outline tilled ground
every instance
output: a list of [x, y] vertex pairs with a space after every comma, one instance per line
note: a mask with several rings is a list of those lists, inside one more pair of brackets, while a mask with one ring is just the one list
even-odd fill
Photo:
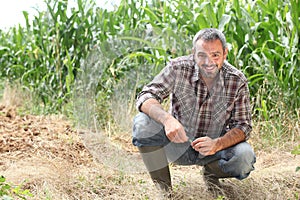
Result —
[[[12, 157], [15, 159], [19, 159], [37, 156], [44, 156], [51, 159], [58, 158], [62, 158], [66, 161], [75, 165], [82, 164], [90, 161], [91, 156], [86, 149], [81, 140], [72, 140], [72, 137], [78, 137], [77, 132], [73, 130], [68, 122], [61, 117], [53, 116], [54, 117], [48, 116], [47, 117], [30, 115], [20, 116], [16, 115], [16, 111], [12, 108], [7, 109], [3, 106], [0, 106], [0, 151], [2, 159], [0, 160], [3, 162], [5, 157]], [[3, 163], [0, 165], [4, 168]]]

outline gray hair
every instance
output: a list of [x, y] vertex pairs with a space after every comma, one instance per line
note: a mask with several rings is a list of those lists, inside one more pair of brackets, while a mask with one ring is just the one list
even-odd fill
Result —
[[217, 29], [213, 28], [205, 28], [207, 29], [203, 29], [196, 33], [196, 34], [193, 39], [193, 48], [195, 48], [196, 44], [197, 41], [201, 39], [204, 41], [210, 41], [218, 39], [221, 41], [224, 52], [227, 46], [226, 39], [223, 33]]

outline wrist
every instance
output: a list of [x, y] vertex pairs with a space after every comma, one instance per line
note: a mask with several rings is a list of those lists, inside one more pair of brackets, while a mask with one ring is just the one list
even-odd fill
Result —
[[223, 150], [224, 148], [222, 140], [222, 137], [218, 137], [220, 138], [213, 139], [216, 141], [215, 145], [216, 149], [215, 147], [216, 151], [215, 149], [216, 152]]
[[234, 128], [229, 131], [223, 136], [218, 138], [216, 138], [216, 144], [218, 151], [222, 150], [237, 144], [245, 140], [245, 136], [244, 132], [237, 128]]
[[164, 127], [165, 125], [169, 119], [173, 118], [172, 117], [169, 113], [165, 112], [166, 113], [162, 114], [159, 120], [162, 125], [163, 123]]

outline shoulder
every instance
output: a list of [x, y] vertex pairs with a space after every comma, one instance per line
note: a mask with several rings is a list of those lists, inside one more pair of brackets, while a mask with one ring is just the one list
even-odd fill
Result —
[[192, 69], [194, 68], [195, 63], [193, 57], [193, 55], [187, 55], [185, 56], [181, 56], [170, 60], [168, 64], [169, 64], [169, 66], [173, 68], [175, 70]]
[[240, 81], [244, 83], [247, 83], [248, 81], [246, 77], [243, 72], [232, 65], [226, 61], [225, 61], [223, 65], [222, 70], [225, 76], [225, 78], [232, 79], [234, 79]]

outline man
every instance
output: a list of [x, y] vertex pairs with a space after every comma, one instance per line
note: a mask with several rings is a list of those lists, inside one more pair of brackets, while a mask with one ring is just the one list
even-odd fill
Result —
[[[170, 192], [172, 187], [168, 163], [173, 163], [181, 165], [197, 165], [204, 166], [204, 179], [209, 189], [216, 185], [220, 185], [218, 178], [227, 178], [234, 177], [240, 180], [246, 178], [254, 168], [255, 155], [250, 145], [246, 142], [252, 129], [251, 124], [251, 113], [249, 99], [249, 91], [246, 78], [242, 73], [227, 62], [226, 58], [228, 51], [225, 36], [217, 29], [210, 28], [201, 30], [194, 36], [192, 55], [184, 56], [171, 60], [163, 70], [147, 85], [143, 89], [137, 97], [137, 107], [140, 112], [134, 119], [133, 136], [133, 144], [138, 147], [146, 167], [154, 183], [163, 191]], [[166, 112], [161, 103], [170, 96], [170, 112]]]

